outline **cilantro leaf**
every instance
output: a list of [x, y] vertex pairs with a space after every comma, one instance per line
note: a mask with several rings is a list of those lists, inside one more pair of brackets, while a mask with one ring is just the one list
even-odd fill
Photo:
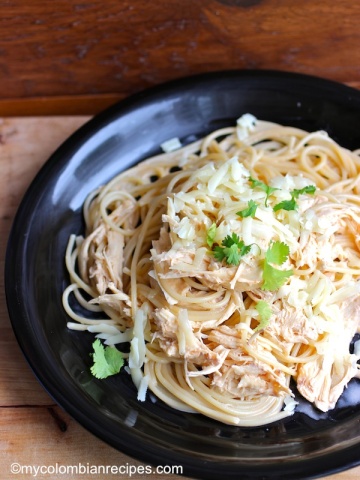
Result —
[[265, 257], [267, 262], [279, 265], [283, 264], [287, 259], [289, 255], [289, 246], [283, 242], [275, 241], [270, 244], [270, 246], [266, 252]]
[[228, 264], [237, 265], [239, 264], [241, 255], [239, 252], [239, 247], [235, 244], [234, 244], [230, 246], [232, 247], [226, 247], [224, 248], [224, 252], [226, 256], [226, 261]]
[[291, 200], [286, 200], [282, 201], [274, 206], [273, 209], [274, 213], [275, 212], [282, 209], [287, 211], [296, 210], [297, 206], [296, 202], [294, 198], [291, 198]]
[[234, 244], [238, 245], [237, 244], [241, 241], [240, 240], [239, 236], [235, 233], [234, 232], [230, 235], [232, 236], [228, 235], [223, 239], [222, 244], [225, 247], [230, 247]]
[[265, 202], [265, 206], [267, 206], [267, 202], [270, 195], [276, 190], [278, 190], [278, 188], [276, 188], [269, 186], [263, 182], [260, 181], [255, 179], [250, 176], [249, 178], [252, 188], [260, 187], [266, 194]]
[[265, 261], [264, 265], [263, 274], [263, 283], [261, 287], [263, 291], [264, 290], [271, 291], [275, 291], [280, 288], [293, 273], [293, 270], [287, 270], [283, 271], [275, 268]]
[[263, 330], [268, 325], [272, 312], [271, 305], [270, 307], [269, 303], [263, 300], [259, 300], [255, 308], [258, 311], [260, 320], [258, 325], [255, 329], [254, 331], [256, 332], [260, 330]]
[[215, 223], [212, 223], [212, 224], [208, 230], [207, 231], [207, 236], [206, 240], [209, 247], [211, 248], [213, 245], [217, 230], [217, 227]]
[[296, 210], [297, 208], [297, 204], [295, 200], [296, 199], [302, 194], [314, 194], [316, 190], [316, 186], [314, 185], [308, 185], [301, 189], [295, 189], [290, 192], [291, 196], [291, 200], [286, 200], [279, 203], [274, 206], [273, 209], [275, 212], [282, 209], [287, 211]]
[[214, 256], [216, 259], [217, 260], [221, 262], [222, 260], [226, 258], [226, 256], [225, 249], [220, 246], [216, 246], [213, 251], [214, 251]]
[[308, 185], [301, 189], [296, 189], [292, 190], [292, 195], [294, 198], [298, 198], [301, 194], [314, 194], [316, 190], [316, 186], [314, 185]]
[[233, 233], [232, 232], [232, 236], [228, 235], [223, 239], [221, 246], [216, 246], [214, 249], [214, 255], [217, 260], [222, 261], [225, 259], [227, 264], [236, 265], [240, 264], [240, 259], [250, 251], [252, 245], [247, 245], [241, 240], [237, 234]]
[[90, 370], [91, 370], [92, 375], [99, 379], [103, 379], [115, 374], [119, 373], [120, 370], [124, 363], [124, 360], [121, 352], [114, 347], [109, 347], [111, 346], [104, 347], [100, 340], [96, 339], [92, 344], [94, 352], [91, 354], [93, 358], [93, 364]]
[[270, 264], [281, 265], [287, 260], [289, 253], [289, 246], [282, 242], [277, 241], [272, 243], [268, 249], [265, 254], [265, 258], [262, 277], [263, 279], [262, 290], [274, 291], [281, 287], [286, 281], [293, 273], [293, 270], [281, 270], [277, 269]]
[[258, 205], [253, 200], [249, 200], [248, 203], [248, 207], [236, 213], [238, 215], [243, 218], [247, 217], [251, 217], [254, 218], [256, 211]]
[[267, 185], [258, 180], [253, 178], [250, 175], [249, 180], [251, 184], [252, 188], [259, 187], [263, 189], [263, 191], [266, 186]]
[[250, 252], [251, 246], [252, 245], [245, 245], [243, 241], [242, 242], [242, 246], [238, 248], [240, 248], [240, 252], [241, 256], [243, 256]]

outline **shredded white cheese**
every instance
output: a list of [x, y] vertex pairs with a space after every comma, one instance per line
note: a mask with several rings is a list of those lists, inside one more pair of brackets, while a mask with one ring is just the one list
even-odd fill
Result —
[[145, 303], [139, 308], [135, 314], [133, 332], [133, 337], [130, 343], [130, 351], [128, 364], [133, 381], [138, 390], [138, 395], [144, 396], [144, 375], [142, 369], [145, 359], [146, 348], [144, 334], [145, 328], [147, 321], [148, 305]]
[[288, 395], [287, 395], [284, 400], [285, 408], [284, 406], [284, 411], [288, 412], [289, 413], [293, 413], [295, 410], [297, 404], [298, 406], [298, 402], [296, 402], [292, 396]]
[[179, 139], [180, 138], [174, 137], [164, 142], [160, 145], [161, 149], [166, 153], [169, 153], [179, 149], [183, 146], [182, 145]]
[[244, 140], [247, 136], [248, 138], [249, 133], [255, 129], [256, 124], [257, 120], [255, 116], [251, 114], [247, 113], [238, 118], [237, 121], [237, 135], [239, 140]]
[[149, 380], [148, 376], [145, 376], [141, 378], [140, 384], [138, 390], [137, 400], [141, 401], [145, 401], [148, 387]]

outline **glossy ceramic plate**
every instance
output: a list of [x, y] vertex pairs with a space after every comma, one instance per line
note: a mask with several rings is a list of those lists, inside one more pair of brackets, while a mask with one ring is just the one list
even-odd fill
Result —
[[68, 281], [63, 258], [69, 234], [83, 232], [81, 208], [88, 193], [123, 170], [160, 150], [159, 144], [175, 136], [188, 143], [220, 127], [231, 125], [243, 113], [249, 112], [262, 119], [312, 130], [324, 129], [343, 146], [353, 149], [360, 147], [360, 92], [335, 83], [303, 75], [266, 71], [235, 71], [210, 74], [179, 80], [134, 96], [116, 105], [93, 119], [67, 140], [43, 167], [30, 187], [17, 213], [8, 246], [6, 264], [6, 292], [9, 312], [18, 341], [29, 363], [40, 381], [56, 402], [91, 432], [121, 451], [147, 463], [166, 465], [183, 465], [185, 475], [205, 479], [303, 479], [332, 473], [360, 464], [360, 387], [358, 379], [352, 381], [335, 409], [327, 414], [321, 414], [303, 400], [292, 417], [264, 427], [244, 428], [224, 425], [202, 416], [174, 411], [160, 401], [138, 403], [135, 388], [126, 372], [103, 381], [93, 378], [89, 372], [92, 335], [67, 330], [66, 323], [68, 319], [62, 307], [61, 294]]

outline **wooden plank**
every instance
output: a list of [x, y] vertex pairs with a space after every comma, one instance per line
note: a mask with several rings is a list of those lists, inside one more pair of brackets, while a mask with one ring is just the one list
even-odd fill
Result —
[[[5, 251], [12, 222], [17, 208], [29, 184], [41, 166], [66, 137], [85, 122], [90, 117], [72, 117], [66, 119], [56, 117], [52, 118], [42, 118], [0, 119], [0, 169], [2, 173], [0, 180], [0, 269], [4, 271]], [[0, 302], [2, 306], [0, 310], [0, 406], [29, 405], [46, 405], [54, 403], [39, 384], [30, 370], [21, 353], [12, 330], [5, 305], [4, 279], [2, 274], [0, 280]]]
[[344, 82], [360, 82], [360, 48], [360, 30], [358, 26], [360, 3], [352, 0], [338, 2], [305, 0], [298, 2], [291, 0], [187, 0], [129, 1], [108, 0], [105, 6], [103, 0], [82, 1], [57, 0], [55, 9], [52, 2], [14, 0], [1, 3], [1, 22], [0, 54], [1, 98], [10, 98], [119, 93], [124, 96], [164, 81], [195, 73], [233, 68], [250, 69], [280, 69], [312, 74]]
[[0, 376], [1, 380], [0, 385], [0, 407], [18, 405], [48, 405], [46, 406], [54, 405], [54, 402], [48, 395], [36, 379], [22, 355], [14, 337], [13, 333], [8, 325], [6, 325], [8, 321], [2, 312], [0, 320], [0, 334], [2, 338], [0, 342]]
[[[142, 470], [146, 465], [114, 449], [88, 432], [58, 407], [35, 407], [31, 408], [0, 408], [0, 429], [1, 434], [0, 443], [0, 462], [2, 470], [0, 477], [6, 479], [15, 478], [19, 480], [27, 480], [34, 477], [35, 469], [31, 472], [28, 468], [44, 466], [48, 469], [48, 473], [39, 474], [37, 478], [56, 480], [67, 480], [77, 478], [85, 478], [95, 480], [101, 480], [118, 478], [131, 478], [126, 473], [115, 475], [111, 473], [106, 474], [99, 467], [113, 466], [118, 469], [121, 465], [125, 468], [134, 467], [139, 470], [131, 475], [132, 480], [140, 480], [146, 478], [158, 479], [160, 476], [141, 474]], [[93, 472], [100, 472], [87, 475], [79, 473], [78, 475], [72, 473], [70, 468], [67, 473], [63, 473], [66, 466], [80, 469], [93, 467]], [[17, 475], [11, 474], [11, 464], [20, 464], [21, 471]], [[176, 480], [178, 476], [170, 474], [163, 477], [169, 480]]]
[[[24, 467], [23, 473], [15, 474], [19, 480], [34, 478], [25, 467], [30, 466], [40, 466], [51, 467], [55, 465], [70, 466], [88, 465], [99, 466], [129, 466], [142, 468], [141, 463], [117, 451], [95, 437], [59, 408], [40, 385], [26, 363], [16, 342], [5, 307], [4, 288], [4, 281], [1, 275], [0, 282], [0, 301], [3, 308], [0, 309], [0, 463], [2, 467], [1, 478], [12, 478], [11, 466], [15, 461]], [[79, 117], [67, 118], [24, 118], [0, 119], [0, 167], [2, 174], [0, 181], [0, 263], [3, 270], [5, 248], [12, 220], [25, 190], [41, 166], [62, 141], [86, 121], [89, 117]], [[38, 478], [61, 479], [65, 480], [74, 478], [74, 474], [53, 473], [38, 475]], [[91, 474], [91, 479], [98, 480], [114, 478], [113, 474], [103, 475], [100, 470], [100, 474]], [[145, 478], [141, 473], [134, 473], [131, 478], [136, 479]], [[166, 475], [171, 480], [175, 479], [175, 475]]]
[[49, 116], [74, 116], [93, 115], [98, 113], [125, 97], [120, 94], [103, 94], [101, 95], [82, 95], [72, 96], [38, 97], [24, 98], [0, 99], [0, 117]]

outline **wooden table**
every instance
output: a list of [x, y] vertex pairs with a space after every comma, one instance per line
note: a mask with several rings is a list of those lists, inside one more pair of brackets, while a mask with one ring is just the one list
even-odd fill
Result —
[[[0, 300], [1, 304], [0, 313], [0, 451], [1, 479], [27, 479], [32, 477], [27, 474], [10, 474], [10, 466], [15, 462], [27, 466], [78, 465], [132, 465], [137, 466], [141, 464], [107, 445], [88, 432], [54, 403], [37, 381], [24, 359], [15, 339], [6, 310], [3, 280], [1, 275]], [[12, 221], [25, 190], [40, 167], [63, 140], [90, 117], [84, 116], [58, 117], [5, 118], [0, 119], [0, 229], [1, 255], [0, 260], [3, 268], [7, 240]], [[360, 467], [325, 478], [333, 480], [354, 480], [360, 478]], [[68, 480], [74, 476], [61, 474], [41, 475], [37, 478]], [[96, 480], [114, 478], [113, 474], [105, 475], [100, 474], [86, 477]], [[136, 473], [130, 478], [134, 480], [150, 476]], [[176, 475], [163, 475], [170, 480], [175, 480]], [[85, 478], [82, 474], [79, 478]], [[128, 478], [125, 474], [122, 478]]]

